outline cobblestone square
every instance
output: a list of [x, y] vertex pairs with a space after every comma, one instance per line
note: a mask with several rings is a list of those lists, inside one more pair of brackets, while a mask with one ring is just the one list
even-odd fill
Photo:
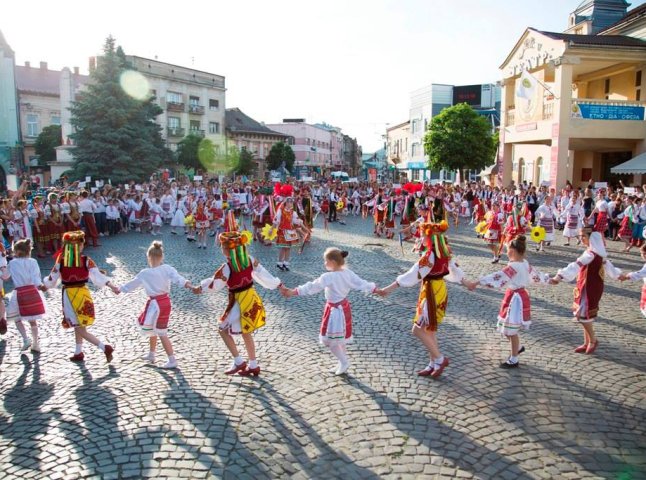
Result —
[[[180, 368], [166, 371], [144, 364], [147, 343], [134, 324], [146, 301], [145, 293], [116, 296], [106, 288], [95, 293], [97, 320], [91, 331], [116, 347], [114, 361], [108, 365], [100, 351], [87, 345], [85, 364], [72, 364], [73, 336], [60, 327], [60, 290], [46, 292], [48, 314], [41, 324], [42, 353], [20, 355], [20, 340], [13, 324], [0, 342], [0, 477], [5, 479], [152, 478], [494, 478], [498, 479], [561, 478], [646, 479], [646, 321], [639, 312], [639, 283], [607, 281], [596, 327], [601, 342], [595, 355], [576, 355], [572, 349], [581, 343], [582, 328], [571, 320], [572, 285], [540, 286], [531, 291], [533, 326], [520, 337], [525, 348], [520, 368], [506, 372], [498, 367], [509, 351], [505, 340], [495, 332], [495, 320], [502, 292], [482, 289], [472, 291], [450, 284], [448, 314], [439, 331], [440, 346], [452, 362], [437, 381], [414, 375], [428, 361], [424, 347], [409, 333], [418, 290], [402, 289], [385, 298], [352, 293], [355, 343], [348, 348], [352, 364], [346, 377], [327, 373], [336, 361], [317, 340], [324, 295], [289, 299], [258, 287], [268, 312], [268, 324], [255, 335], [262, 375], [251, 379], [222, 374], [231, 360], [215, 329], [226, 302], [226, 293], [197, 296], [186, 290], [174, 288], [170, 331]], [[351, 217], [347, 225], [331, 224], [329, 233], [317, 226], [312, 243], [292, 258], [292, 272], [277, 271], [275, 247], [252, 246], [252, 253], [290, 288], [323, 274], [322, 252], [329, 245], [349, 250], [349, 265], [359, 276], [385, 286], [417, 260], [407, 245], [403, 255], [397, 242], [373, 237], [371, 221]], [[153, 236], [131, 233], [103, 240], [103, 246], [85, 251], [120, 285], [146, 266], [145, 252]], [[194, 283], [211, 275], [224, 259], [212, 243], [204, 251], [163, 229], [166, 261]], [[472, 277], [495, 271], [485, 246], [468, 225], [448, 233], [460, 266]], [[546, 254], [528, 253], [529, 262], [551, 275], [577, 257], [580, 247], [563, 247], [560, 236]], [[610, 260], [625, 271], [637, 271], [642, 265], [638, 255], [619, 254], [619, 245], [610, 241]], [[166, 358], [159, 347], [158, 366]], [[43, 276], [52, 264], [41, 263]]]

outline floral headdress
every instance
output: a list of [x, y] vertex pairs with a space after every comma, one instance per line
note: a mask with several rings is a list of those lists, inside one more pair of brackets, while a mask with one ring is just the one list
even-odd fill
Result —
[[68, 267], [81, 267], [81, 261], [80, 248], [85, 242], [85, 232], [78, 230], [80, 231], [73, 231], [67, 232], [62, 236], [63, 248], [61, 253], [63, 261], [63, 266]]
[[447, 220], [443, 220], [438, 223], [429, 221], [420, 224], [420, 230], [425, 236], [428, 249], [433, 251], [438, 258], [450, 258], [451, 252], [445, 237], [444, 234], [448, 229], [449, 226]]
[[239, 272], [249, 267], [250, 261], [246, 246], [251, 243], [252, 236], [251, 232], [245, 231], [241, 232], [233, 231], [221, 233], [218, 238], [223, 248], [227, 249], [231, 266], [235, 272]]

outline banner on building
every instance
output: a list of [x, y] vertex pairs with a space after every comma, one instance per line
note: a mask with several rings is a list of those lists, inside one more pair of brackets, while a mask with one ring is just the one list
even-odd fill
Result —
[[578, 103], [574, 102], [572, 105], [572, 118], [592, 119], [601, 120], [632, 120], [643, 121], [645, 118], [645, 107], [641, 106], [633, 106], [621, 105]]

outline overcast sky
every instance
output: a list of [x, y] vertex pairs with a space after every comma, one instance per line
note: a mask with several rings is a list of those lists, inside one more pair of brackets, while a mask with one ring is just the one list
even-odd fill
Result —
[[[4, 0], [0, 28], [16, 54], [17, 63], [46, 61], [54, 69], [77, 66], [87, 72], [88, 57], [99, 54], [107, 36], [112, 34], [127, 53], [219, 74], [226, 77], [228, 108], [237, 107], [255, 119], [269, 123], [279, 122], [284, 118], [305, 118], [310, 124], [323, 121], [341, 127], [346, 134], [357, 137], [365, 153], [380, 148], [387, 123], [393, 125], [408, 119], [410, 91], [431, 83], [462, 84], [492, 83], [500, 79], [499, 66], [527, 27], [560, 32], [565, 29], [569, 14], [582, 0], [202, 0], [185, 1], [113, 0], [107, 3], [88, 0]], [[643, 4], [646, 0], [633, 0], [631, 8]]]

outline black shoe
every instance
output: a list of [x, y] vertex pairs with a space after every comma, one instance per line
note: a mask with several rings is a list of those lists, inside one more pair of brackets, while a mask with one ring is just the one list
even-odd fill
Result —
[[492, 261], [491, 263], [493, 264], [497, 264], [500, 260], [500, 257], [495, 257]]
[[523, 346], [522, 345], [518, 351], [518, 354], [524, 353], [525, 351], [525, 347]]
[[283, 266], [278, 264], [276, 265], [279, 270], [284, 271], [285, 271]]
[[284, 271], [290, 271], [289, 267], [286, 265], [284, 265], [283, 268]]
[[510, 363], [508, 359], [507, 361], [500, 364], [500, 368], [505, 369], [517, 368], [519, 366], [519, 362], [511, 363]]
[[177, 235], [177, 232], [173, 231], [169, 232], [174, 235]]

